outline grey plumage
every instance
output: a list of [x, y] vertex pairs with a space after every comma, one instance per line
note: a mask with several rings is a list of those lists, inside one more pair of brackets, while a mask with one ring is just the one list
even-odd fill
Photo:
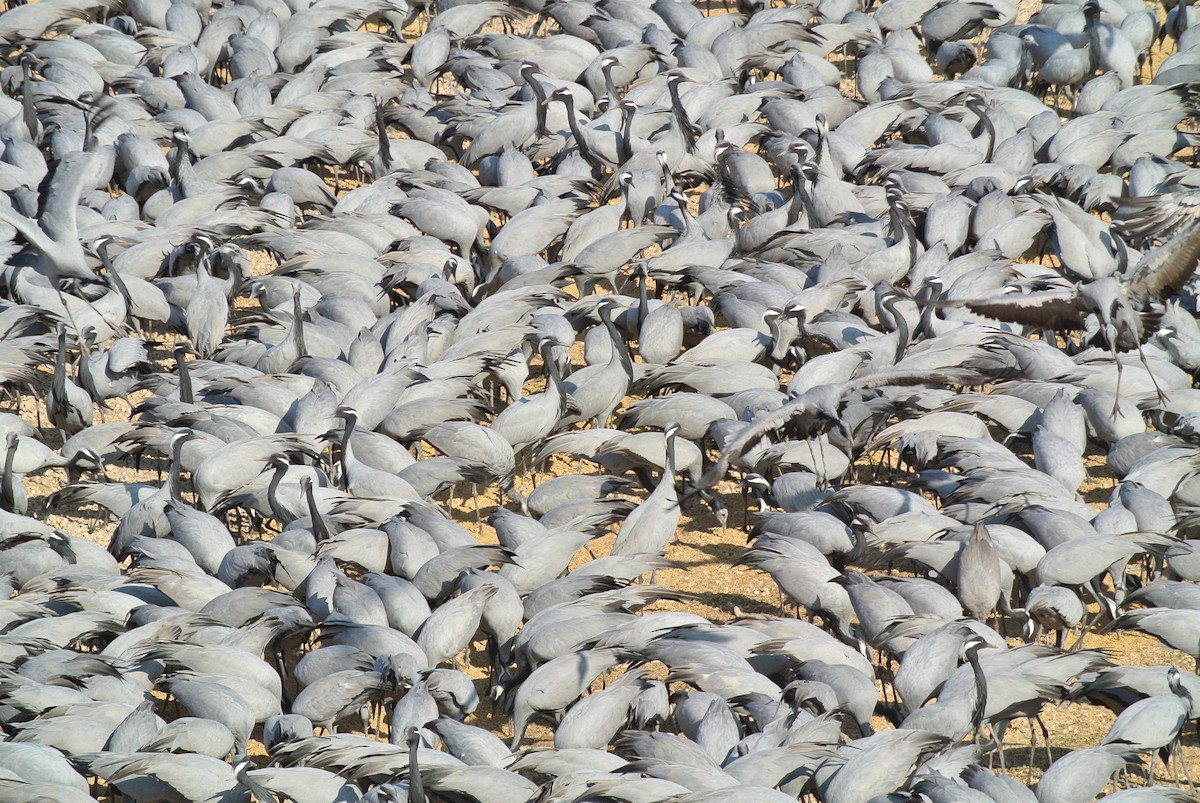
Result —
[[[1197, 480], [1195, 372], [1200, 364], [1193, 286], [1200, 255], [1194, 150], [1196, 9], [1182, 2], [1163, 27], [1137, 3], [1047, 4], [1020, 16], [1010, 1], [781, 4], [740, 0], [724, 15], [690, 2], [205, 4], [162, 0], [47, 0], [8, 8], [0, 22], [8, 46], [0, 96], [0, 376], [15, 410], [0, 417], [0, 693], [2, 798], [76, 800], [95, 775], [113, 795], [155, 800], [508, 800], [909, 799], [1083, 800], [1140, 752], [1172, 751], [1196, 679], [1068, 648], [1067, 635], [1137, 630], [1195, 656]], [[1119, 715], [1107, 745], [1062, 752], [1034, 794], [1007, 768], [1015, 719], [1059, 737], [1043, 707], [1088, 701]], [[534, 719], [551, 723], [556, 747], [512, 757]], [[270, 763], [243, 759], [259, 724]], [[1105, 502], [1094, 485], [1110, 472], [1120, 479]], [[28, 396], [45, 392], [48, 430]]]

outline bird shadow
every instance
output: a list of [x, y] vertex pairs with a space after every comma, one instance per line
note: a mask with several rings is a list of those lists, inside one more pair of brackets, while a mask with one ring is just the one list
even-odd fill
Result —
[[739, 593], [723, 592], [701, 592], [694, 595], [695, 601], [731, 615], [742, 614], [778, 615], [781, 611], [777, 605]]

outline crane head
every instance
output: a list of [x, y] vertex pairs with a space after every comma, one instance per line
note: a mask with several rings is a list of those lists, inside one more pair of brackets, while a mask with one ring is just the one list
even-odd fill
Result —
[[1192, 697], [1187, 688], [1183, 685], [1181, 671], [1176, 667], [1170, 666], [1167, 671], [1167, 681], [1168, 687], [1172, 693], [1184, 698], [1190, 702]]
[[288, 458], [285, 454], [277, 452], [269, 456], [260, 474], [269, 472], [268, 471], [285, 469], [291, 464]]
[[976, 656], [979, 650], [988, 645], [987, 640], [971, 629], [965, 637], [960, 648], [960, 656], [965, 659]]
[[770, 489], [770, 483], [761, 475], [757, 473], [749, 473], [744, 476], [743, 481], [745, 485], [758, 490], [765, 491]]
[[104, 465], [102, 457], [94, 449], [86, 448], [79, 451], [74, 459], [75, 465], [81, 465], [90, 470], [100, 472], [104, 472]]
[[803, 304], [790, 302], [781, 310], [782, 314], [788, 317], [799, 318], [804, 318], [807, 314], [807, 309]]
[[729, 514], [729, 509], [717, 496], [710, 496], [706, 501], [710, 509], [720, 528], [724, 529], [728, 526]]
[[187, 440], [197, 437], [196, 432], [190, 428], [185, 428], [175, 432], [170, 439], [171, 444], [181, 443]]
[[621, 305], [612, 295], [605, 295], [596, 302], [596, 311], [603, 321], [606, 315], [610, 316], [613, 310]]

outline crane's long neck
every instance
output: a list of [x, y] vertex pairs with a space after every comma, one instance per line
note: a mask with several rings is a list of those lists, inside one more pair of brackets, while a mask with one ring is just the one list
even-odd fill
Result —
[[978, 647], [972, 647], [967, 652], [967, 658], [974, 676], [977, 693], [976, 707], [972, 715], [972, 724], [976, 734], [980, 733], [985, 716], [987, 704], [987, 680], [978, 658]]
[[32, 66], [26, 59], [22, 64], [22, 107], [23, 119], [29, 134], [31, 143], [37, 147], [40, 143], [40, 127], [34, 102], [32, 87]]
[[534, 105], [536, 128], [536, 136], [540, 138], [547, 134], [547, 97], [544, 87], [534, 77], [531, 70], [523, 74], [527, 84], [535, 96]]
[[548, 132], [546, 103], [543, 92], [534, 100], [535, 122], [536, 137], [540, 138], [545, 136]]
[[984, 162], [986, 163], [991, 161], [996, 143], [996, 130], [994, 124], [987, 114], [985, 109], [980, 105], [976, 104], [972, 104], [970, 108], [975, 113], [984, 129], [987, 144]]
[[179, 397], [180, 401], [186, 404], [194, 404], [194, 393], [190, 370], [188, 367], [187, 361], [182, 352], [176, 352], [176, 357], [179, 376]]
[[676, 432], [671, 432], [666, 436], [664, 466], [662, 475], [660, 479], [660, 486], [666, 495], [675, 496], [676, 452]]
[[[935, 305], [931, 304], [923, 304], [920, 315], [919, 323], [919, 327], [925, 338], [930, 338], [934, 337], [933, 325]], [[939, 300], [940, 292], [939, 287], [936, 283], [931, 283], [920, 290], [919, 295], [923, 300], [934, 301]]]
[[103, 402], [96, 390], [91, 361], [91, 350], [87, 337], [81, 337], [79, 343], [81, 353], [78, 368], [78, 377], [79, 383], [98, 403]]
[[910, 263], [915, 263], [917, 256], [917, 241], [914, 230], [909, 218], [907, 206], [900, 200], [889, 207], [889, 223], [894, 243], [904, 243], [909, 254]]
[[639, 302], [637, 314], [639, 333], [644, 325], [648, 312], [648, 293], [647, 288], [648, 274], [644, 269], [639, 271], [638, 276], [638, 294]]
[[376, 105], [376, 118], [377, 136], [380, 160], [386, 174], [392, 173], [393, 163], [390, 145], [390, 140], [387, 134], [387, 125], [382, 105]]
[[357, 417], [352, 415], [347, 415], [344, 419], [344, 427], [341, 445], [342, 479], [344, 487], [348, 489], [349, 479], [349, 467], [354, 461], [352, 450], [352, 436], [356, 425]]
[[854, 545], [850, 552], [845, 555], [845, 564], [855, 564], [865, 556], [869, 546], [865, 533], [865, 529], [858, 521], [852, 521], [849, 526]]
[[798, 330], [791, 330], [790, 319], [783, 315], [775, 315], [767, 322], [773, 342], [771, 354], [772, 361], [781, 362], [785, 359], [795, 339], [799, 334]]
[[1085, 31], [1088, 35], [1089, 47], [1090, 70], [1094, 72], [1099, 65], [1099, 54], [1102, 48], [1098, 29], [1099, 15], [1099, 6], [1084, 5]]
[[304, 329], [303, 312], [301, 308], [300, 294], [298, 290], [293, 297], [293, 320], [291, 332], [298, 359], [307, 355], [306, 344], [304, 338]]
[[408, 738], [409, 756], [409, 800], [413, 803], [428, 803], [424, 790], [423, 783], [418, 762], [418, 755], [419, 735], [415, 733]]
[[789, 226], [797, 222], [803, 213], [810, 222], [815, 219], [811, 197], [807, 190], [801, 167], [797, 164], [792, 166], [790, 172], [792, 183], [793, 193], [788, 206], [786, 219]]
[[730, 208], [728, 218], [734, 245], [734, 249], [735, 253], [743, 254], [752, 251], [751, 243], [747, 242], [747, 238], [744, 229], [744, 218], [739, 214], [740, 208], [735, 206]]
[[314, 538], [318, 544], [329, 539], [331, 534], [326, 523], [317, 506], [312, 483], [310, 482], [305, 484], [305, 492], [306, 502], [309, 512]]
[[550, 344], [544, 344], [541, 350], [543, 362], [545, 366], [549, 380], [548, 392], [554, 393], [558, 403], [558, 410], [560, 418], [566, 411], [567, 393], [563, 385], [563, 380], [560, 367], [552, 352]]
[[267, 488], [267, 495], [268, 505], [281, 527], [289, 522], [289, 517], [279, 500], [278, 491], [282, 479], [289, 465], [283, 460], [273, 464], [273, 472]]
[[179, 140], [176, 146], [175, 162], [172, 167], [181, 195], [189, 198], [192, 194], [197, 180], [197, 176], [192, 165], [190, 148], [186, 140]]
[[607, 307], [600, 307], [600, 317], [610, 337], [612, 344], [612, 355], [609, 363], [617, 362], [625, 373], [629, 381], [633, 382], [633, 365], [623, 337], [612, 321], [611, 314]]
[[96, 152], [98, 144], [93, 134], [94, 130], [94, 112], [90, 109], [84, 109], [83, 114], [84, 131], [83, 134], [83, 150], [87, 152]]
[[612, 63], [607, 61], [601, 66], [601, 70], [604, 80], [606, 92], [612, 103], [620, 103], [620, 94], [613, 78], [612, 73]]
[[898, 297], [890, 296], [881, 301], [881, 305], [893, 316], [897, 338], [897, 343], [894, 358], [894, 363], [898, 363], [902, 360], [911, 340], [911, 330], [906, 317], [897, 307]]
[[181, 140], [176, 140], [175, 147], [169, 155], [169, 166], [171, 173], [178, 177], [183, 165], [187, 160], [185, 152], [185, 146]]
[[584, 132], [577, 118], [573, 97], [568, 94], [565, 94], [559, 98], [566, 108], [569, 127], [580, 154], [588, 163], [598, 170], [602, 167], [594, 154], [588, 146]]
[[623, 162], [627, 162], [633, 157], [632, 146], [632, 128], [635, 112], [634, 108], [622, 103], [622, 122], [620, 139], [618, 144], [619, 146], [620, 157]]
[[214, 282], [209, 268], [209, 260], [213, 258], [213, 253], [208, 253], [200, 256], [196, 263], [197, 285], [197, 289], [207, 288]]
[[823, 117], [818, 122], [816, 129], [816, 138], [815, 161], [822, 172], [827, 172], [831, 177], [836, 175], [831, 164], [828, 161], [826, 157], [826, 142], [827, 130]]
[[664, 152], [660, 151], [657, 155], [662, 175], [663, 193], [664, 197], [671, 196], [675, 191], [677, 187], [668, 161]]
[[107, 241], [97, 247], [97, 253], [100, 259], [105, 272], [105, 278], [109, 281], [111, 285], [122, 297], [125, 301], [127, 306], [132, 305], [132, 299], [127, 285], [116, 269], [113, 266], [109, 255]]
[[52, 388], [59, 394], [65, 393], [66, 385], [66, 334], [65, 329], [60, 329], [58, 336], [58, 346], [51, 381]]
[[18, 513], [16, 501], [16, 479], [13, 471], [19, 440], [17, 436], [11, 436], [7, 440], [2, 480], [2, 486], [0, 486], [0, 499], [3, 503], [4, 509]]
[[180, 493], [181, 477], [181, 459], [183, 444], [187, 438], [181, 437], [176, 437], [172, 444], [171, 463], [168, 472], [166, 483], [167, 493], [169, 500], [182, 505], [183, 501]]
[[692, 235], [698, 237], [702, 229], [688, 207], [688, 203], [686, 197], [682, 193], [678, 193], [676, 199], [676, 203], [684, 229], [684, 236]]

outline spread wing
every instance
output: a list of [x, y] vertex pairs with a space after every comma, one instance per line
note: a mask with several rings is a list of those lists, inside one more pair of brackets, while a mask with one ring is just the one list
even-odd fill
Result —
[[1152, 301], [1161, 301], [1166, 297], [1179, 291], [1195, 271], [1200, 259], [1200, 218], [1196, 218], [1184, 227], [1172, 227], [1176, 233], [1159, 247], [1147, 252], [1131, 270], [1128, 282], [1128, 294], [1143, 306]]
[[1015, 292], [979, 299], [972, 299], [956, 302], [982, 316], [1017, 324], [1036, 326], [1049, 329], [1077, 328], [1083, 325], [1087, 310], [1076, 290], [1072, 289], [1037, 291], [1025, 293]]
[[1200, 190], [1188, 190], [1157, 195], [1132, 197], [1124, 200], [1114, 214], [1114, 228], [1129, 241], [1166, 240], [1178, 233], [1181, 228], [1191, 229], [1193, 224], [1200, 220]]

